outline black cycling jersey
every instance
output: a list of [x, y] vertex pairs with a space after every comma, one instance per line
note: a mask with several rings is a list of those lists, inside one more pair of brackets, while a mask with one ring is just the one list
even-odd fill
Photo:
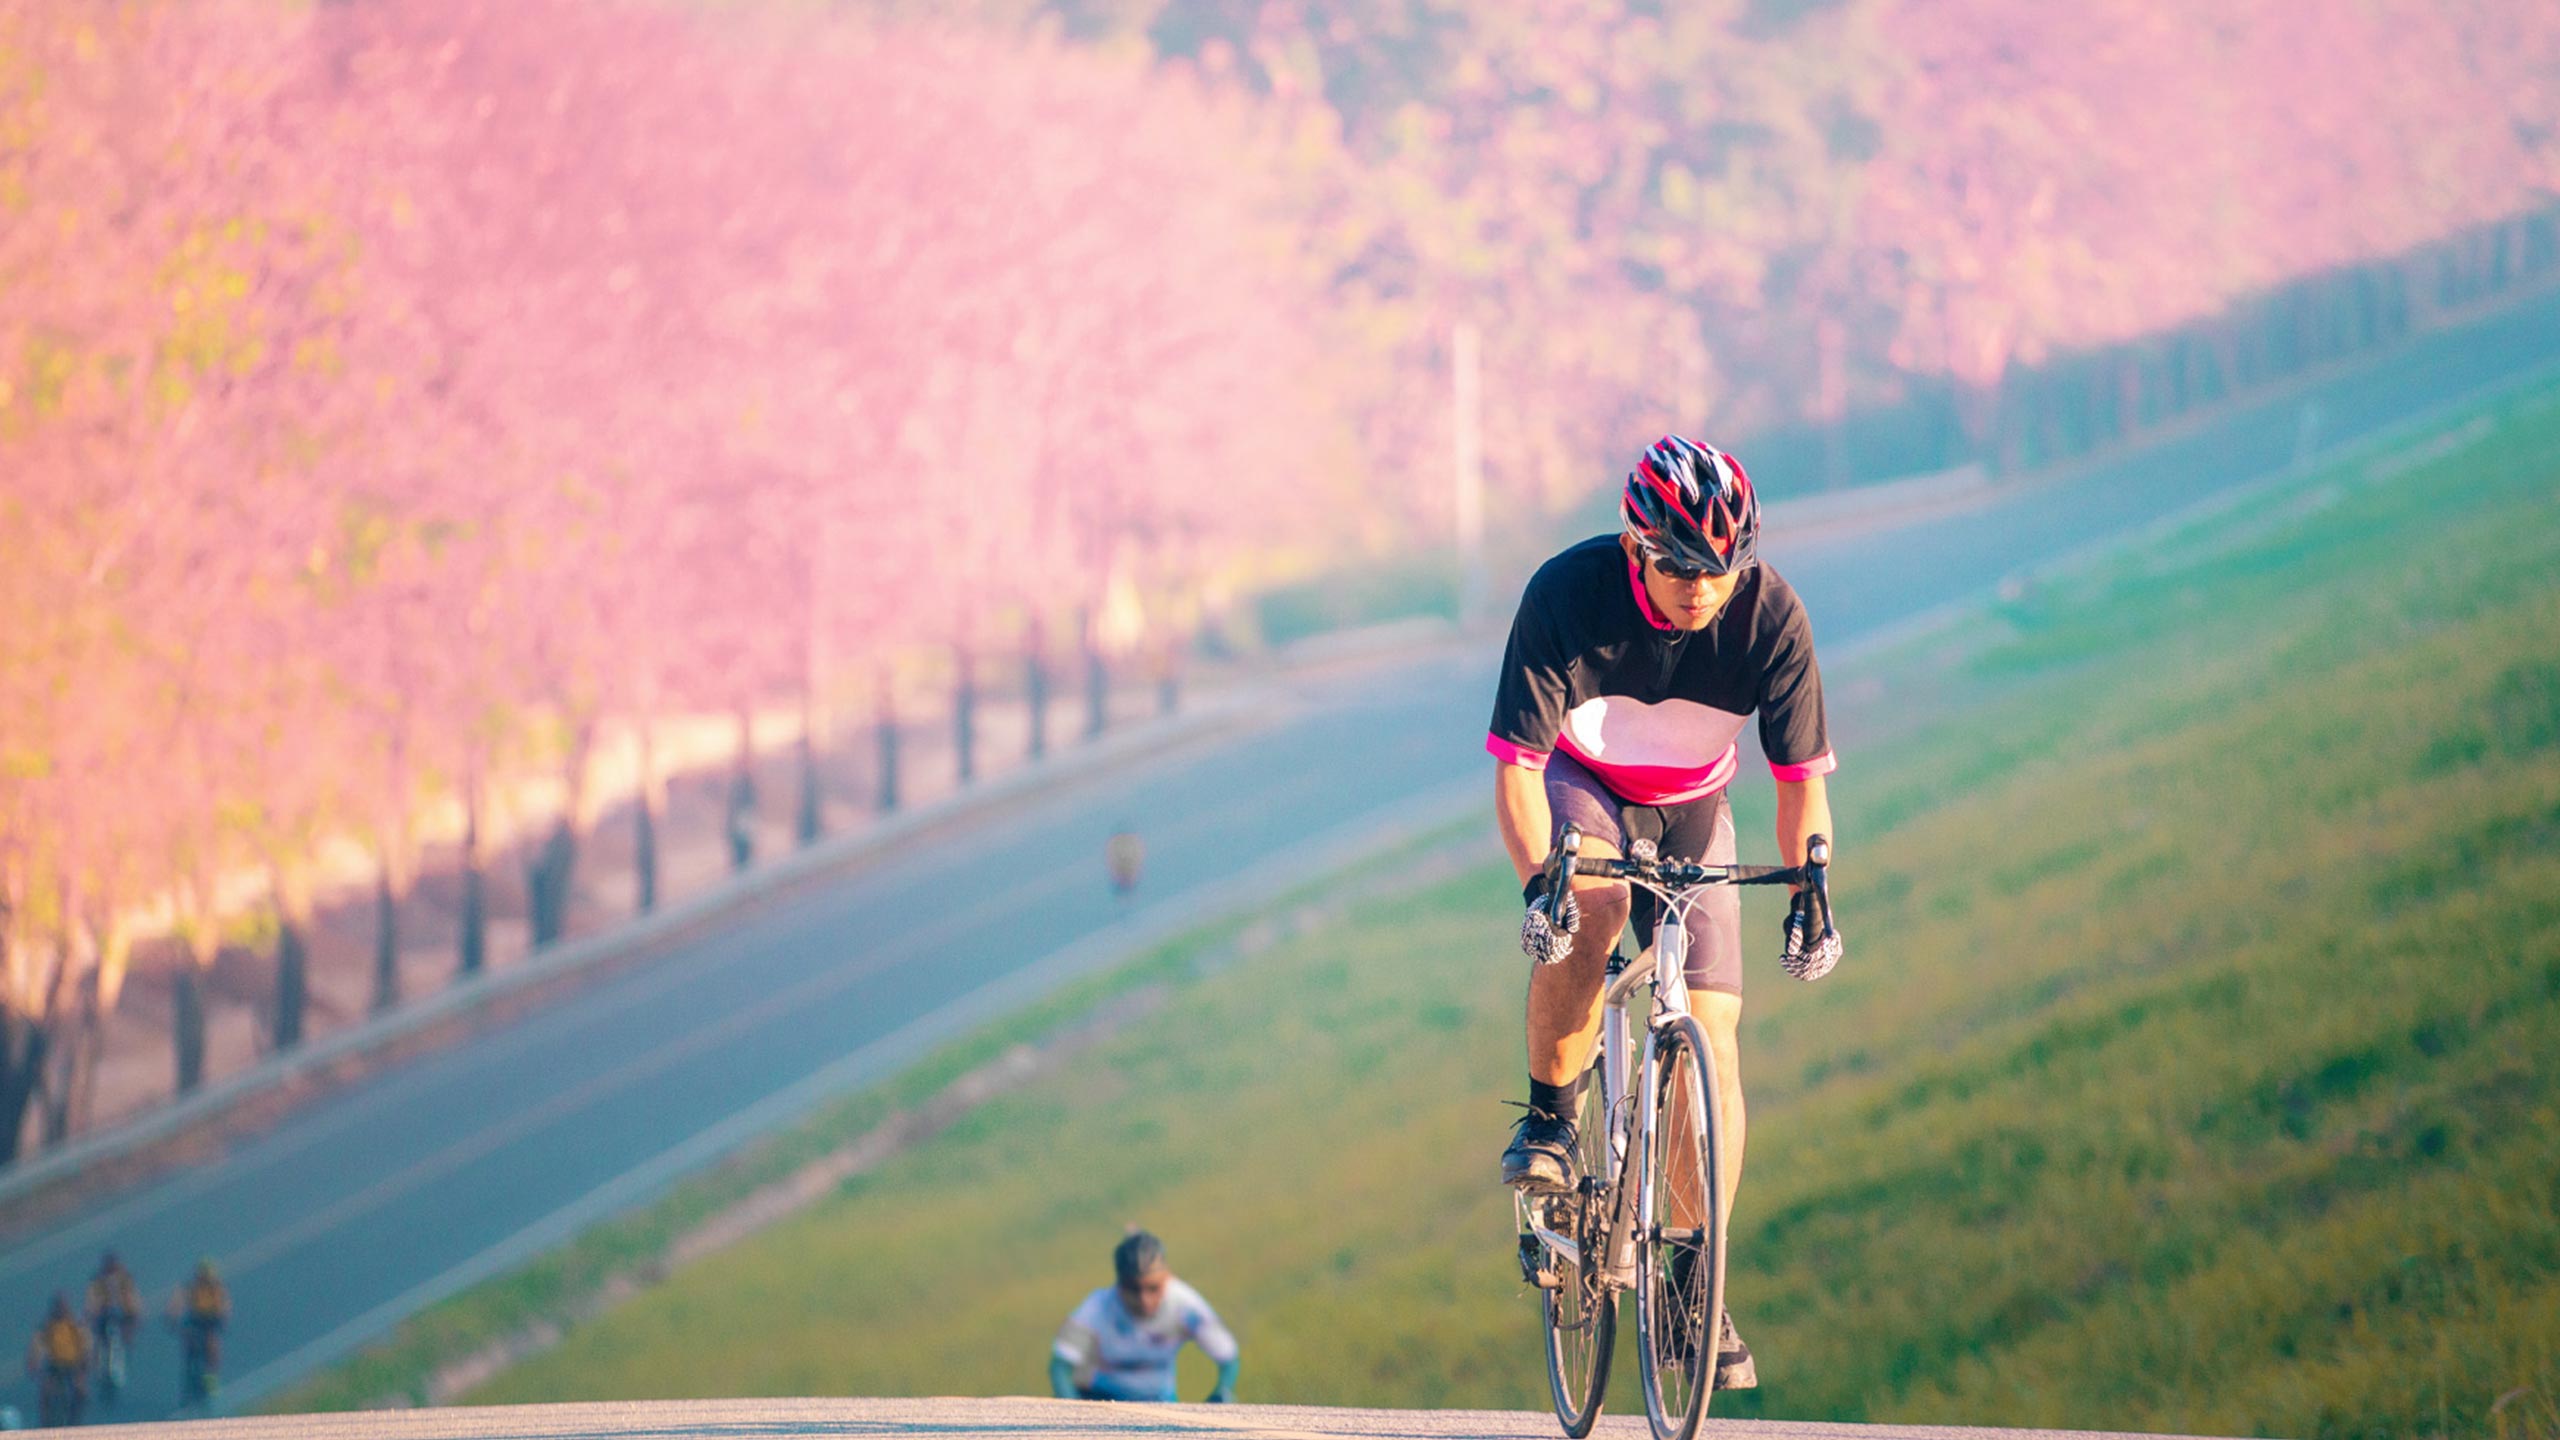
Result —
[[1777, 778], [1800, 781], [1834, 770], [1810, 623], [1794, 589], [1763, 561], [1747, 569], [1723, 611], [1703, 631], [1677, 631], [1653, 608], [1634, 561], [1612, 535], [1581, 542], [1543, 564], [1525, 589], [1505, 656], [1486, 749], [1507, 762], [1538, 770], [1561, 747], [1626, 801], [1648, 805], [1680, 804], [1725, 788], [1737, 767], [1735, 742], [1747, 718], [1757, 711], [1762, 747]]

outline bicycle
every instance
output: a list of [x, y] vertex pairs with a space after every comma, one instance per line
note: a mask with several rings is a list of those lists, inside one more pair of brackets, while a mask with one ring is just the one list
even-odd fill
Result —
[[[1540, 1292], [1552, 1405], [1567, 1435], [1582, 1440], [1599, 1418], [1612, 1364], [1620, 1293], [1635, 1290], [1643, 1398], [1657, 1440], [1693, 1440], [1713, 1387], [1725, 1275], [1721, 1131], [1712, 1046], [1687, 1005], [1686, 912], [1708, 888], [1723, 885], [1804, 885], [1824, 929], [1829, 929], [1826, 838], [1810, 837], [1805, 865], [1793, 867], [1714, 865], [1656, 859], [1651, 841], [1637, 841], [1626, 857], [1580, 857], [1580, 831], [1568, 825], [1548, 860], [1549, 893], [1561, 893], [1570, 876], [1605, 876], [1644, 889], [1661, 900], [1654, 944], [1632, 958], [1613, 950], [1604, 981], [1603, 1020], [1595, 1062], [1601, 1084], [1584, 1086], [1575, 1185], [1561, 1192], [1514, 1192], [1523, 1277]], [[1639, 1039], [1630, 1029], [1629, 998], [1650, 981], [1653, 999]]]
[[127, 1329], [130, 1322], [117, 1312], [108, 1312], [93, 1324], [97, 1398], [102, 1407], [113, 1406], [127, 1382], [128, 1360]]
[[74, 1427], [81, 1423], [86, 1398], [84, 1373], [78, 1367], [47, 1364], [41, 1368], [39, 1376], [39, 1417], [43, 1428]]
[[220, 1391], [219, 1361], [220, 1324], [190, 1318], [180, 1322], [182, 1349], [181, 1407], [208, 1407]]

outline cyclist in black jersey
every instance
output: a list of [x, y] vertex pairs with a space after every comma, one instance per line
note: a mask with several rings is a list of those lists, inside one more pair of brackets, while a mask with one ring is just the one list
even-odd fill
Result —
[[[1726, 792], [1737, 767], [1736, 738], [1752, 715], [1778, 787], [1777, 842], [1785, 864], [1801, 865], [1809, 836], [1834, 835], [1823, 778], [1834, 769], [1810, 624], [1795, 591], [1756, 555], [1761, 510], [1747, 474], [1729, 454], [1670, 435], [1649, 448], [1625, 482], [1621, 534], [1585, 540], [1546, 562], [1529, 582], [1516, 615], [1497, 690], [1487, 748], [1497, 759], [1496, 813], [1503, 840], [1524, 885], [1523, 947], [1533, 960], [1527, 1008], [1529, 1103], [1501, 1160], [1506, 1184], [1548, 1190], [1572, 1185], [1576, 1118], [1598, 1031], [1606, 957], [1631, 913], [1629, 886], [1599, 877], [1576, 878], [1564, 895], [1547, 895], [1543, 865], [1562, 824], [1580, 828], [1584, 855], [1613, 856], [1647, 840], [1666, 858], [1732, 864], [1737, 854]], [[1744, 1120], [1736, 1035], [1741, 1008], [1740, 892], [1725, 888], [1691, 910], [1687, 979], [1692, 1007], [1713, 1045], [1726, 1143], [1720, 1183], [1728, 1215], [1740, 1174]], [[1800, 979], [1820, 978], [1840, 956], [1836, 938], [1813, 939], [1798, 907], [1784, 926], [1783, 968]], [[1727, 1315], [1722, 1320], [1717, 1388], [1756, 1384], [1751, 1358]], [[1635, 918], [1640, 941], [1651, 942], [1650, 897]]]

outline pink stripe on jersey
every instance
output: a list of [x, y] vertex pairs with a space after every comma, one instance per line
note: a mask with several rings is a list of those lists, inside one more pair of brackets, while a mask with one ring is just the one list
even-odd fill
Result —
[[1676, 628], [1651, 601], [1642, 581], [1640, 566], [1634, 555], [1630, 554], [1627, 560], [1627, 572], [1631, 589], [1641, 614], [1654, 629], [1669, 631]]
[[1534, 771], [1543, 771], [1549, 762], [1549, 752], [1533, 750], [1508, 741], [1500, 736], [1489, 733], [1485, 746], [1486, 751], [1505, 763]]
[[1652, 806], [1686, 803], [1704, 797], [1728, 786], [1738, 768], [1738, 752], [1730, 743], [1711, 764], [1699, 767], [1658, 765], [1609, 764], [1586, 753], [1568, 734], [1559, 737], [1559, 747], [1592, 772], [1610, 791], [1629, 803]]
[[1827, 751], [1813, 759], [1796, 764], [1782, 765], [1772, 763], [1771, 770], [1776, 780], [1789, 782], [1800, 782], [1834, 772], [1837, 767], [1836, 756], [1831, 752]]

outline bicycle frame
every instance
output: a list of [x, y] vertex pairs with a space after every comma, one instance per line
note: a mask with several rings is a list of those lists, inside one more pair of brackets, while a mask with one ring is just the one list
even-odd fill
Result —
[[[1632, 960], [1613, 965], [1604, 982], [1599, 1054], [1595, 1064], [1601, 1079], [1612, 1193], [1605, 1233], [1607, 1265], [1598, 1274], [1606, 1293], [1615, 1294], [1636, 1286], [1636, 1242], [1654, 1229], [1653, 1200], [1636, 1160], [1652, 1155], [1656, 1141], [1654, 1107], [1634, 1100], [1653, 1094], [1660, 1083], [1656, 1033], [1666, 1021], [1690, 1014], [1686, 982], [1687, 912], [1709, 886], [1692, 885], [1675, 892], [1634, 877], [1622, 877], [1663, 900], [1654, 941]], [[1550, 1251], [1577, 1266], [1582, 1259], [1578, 1242], [1532, 1220], [1530, 1228]], [[1628, 1025], [1631, 996], [1650, 983], [1653, 995], [1640, 1042], [1632, 1035]], [[1706, 1088], [1707, 1104], [1720, 1108], [1720, 1096], [1711, 1082]], [[1601, 1177], [1585, 1176], [1586, 1188]]]
[[[1635, 1162], [1656, 1153], [1655, 1105], [1638, 1101], [1655, 1093], [1661, 1082], [1656, 1034], [1664, 1022], [1690, 1013], [1686, 981], [1687, 909], [1701, 891], [1694, 889], [1677, 896], [1645, 885], [1664, 901], [1653, 943], [1604, 981], [1600, 1066], [1605, 1112], [1611, 1118], [1610, 1163], [1617, 1177], [1609, 1216], [1606, 1282], [1612, 1292], [1634, 1287], [1638, 1238], [1651, 1234], [1657, 1223], [1651, 1187], [1640, 1182], [1647, 1167]], [[1631, 998], [1649, 983], [1653, 997], [1640, 1035], [1629, 1027]], [[1707, 1103], [1715, 1106], [1719, 1100], [1710, 1085]]]
[[[1581, 875], [1620, 881], [1659, 900], [1653, 942], [1630, 960], [1616, 936], [1601, 984], [1598, 1046], [1599, 1110], [1578, 1136], [1576, 1184], [1562, 1193], [1518, 1193], [1523, 1275], [1543, 1291], [1549, 1376], [1558, 1417], [1572, 1436], [1587, 1436], [1603, 1402], [1619, 1295], [1636, 1291], [1646, 1413], [1658, 1438], [1692, 1440], [1712, 1390], [1714, 1337], [1725, 1293], [1725, 1145], [1715, 1042], [1691, 1012], [1686, 974], [1691, 910], [1713, 888], [1729, 885], [1801, 885], [1789, 925], [1810, 917], [1832, 941], [1826, 886], [1827, 839], [1809, 835], [1803, 865], [1782, 867], [1658, 860], [1651, 842], [1634, 843], [1626, 856], [1580, 857], [1581, 832], [1568, 824], [1546, 860], [1543, 886], [1533, 887], [1532, 918], [1555, 922], [1562, 888]], [[1631, 1024], [1639, 988], [1651, 994], [1640, 1032]], [[1685, 1072], [1674, 1080], [1664, 1072], [1675, 1059]]]

